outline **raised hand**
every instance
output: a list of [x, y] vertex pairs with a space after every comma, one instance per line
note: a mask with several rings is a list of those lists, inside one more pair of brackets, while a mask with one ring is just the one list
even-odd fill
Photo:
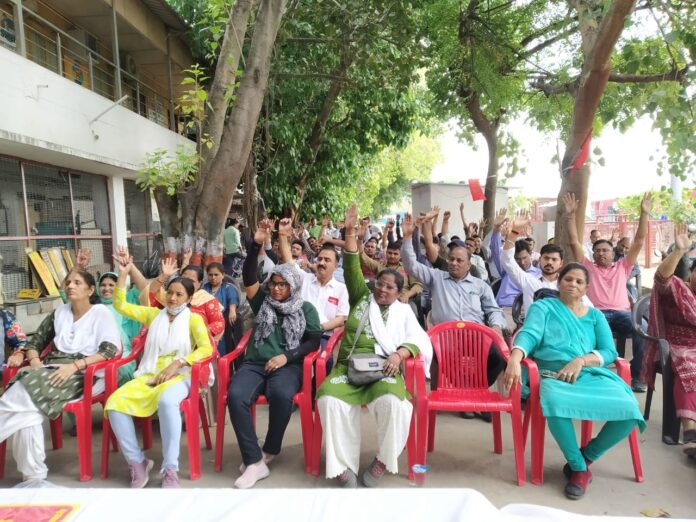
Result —
[[76, 266], [82, 269], [86, 269], [90, 264], [92, 252], [88, 247], [84, 249], [78, 249], [76, 253]]
[[186, 267], [190, 262], [191, 256], [192, 258], [193, 251], [191, 247], [187, 247], [182, 250], [182, 267]]
[[615, 246], [619, 238], [619, 230], [618, 228], [614, 228], [612, 231], [611, 235], [610, 240], [612, 242]]
[[269, 219], [262, 219], [258, 224], [254, 236], [254, 241], [258, 244], [263, 245], [267, 241], [270, 236], [273, 225]]
[[652, 193], [650, 192], [646, 192], [643, 197], [641, 201], [641, 212], [644, 213], [649, 214], [652, 209]]
[[346, 212], [344, 221], [347, 234], [350, 230], [351, 232], [357, 227], [358, 217], [357, 205], [354, 203]]
[[165, 275], [165, 280], [170, 278], [172, 276], [177, 273], [178, 269], [176, 259], [172, 258], [163, 258], [161, 262], [161, 272], [164, 277]]
[[118, 246], [116, 254], [113, 257], [116, 262], [118, 266], [127, 266], [128, 262], [131, 257], [129, 254], [127, 247], [122, 246]]
[[443, 219], [444, 221], [448, 221], [449, 220], [451, 216], [451, 213], [448, 209], [447, 211], [445, 211], [443, 215]]
[[675, 224], [675, 247], [682, 251], [688, 251], [691, 246], [691, 241], [689, 238], [687, 225], [684, 223]]
[[568, 192], [561, 197], [562, 201], [564, 205], [565, 212], [567, 215], [574, 214], [578, 207], [578, 201], [577, 201], [574, 193]]
[[521, 234], [526, 233], [527, 229], [530, 224], [531, 216], [528, 211], [522, 210], [516, 214], [512, 224], [512, 229], [517, 231]]
[[288, 239], [292, 237], [293, 233], [292, 220], [289, 218], [284, 218], [280, 220], [278, 227], [278, 235], [282, 237], [288, 238]]
[[401, 226], [403, 237], [405, 239], [411, 237], [414, 231], [415, 227], [412, 217], [408, 212], [404, 217]]
[[503, 208], [496, 212], [496, 213], [494, 217], [494, 221], [493, 225], [495, 230], [500, 230], [500, 228], [507, 219], [507, 209]]
[[486, 219], [484, 218], [483, 218], [479, 221], [478, 228], [478, 232], [479, 234], [483, 234], [483, 232], [488, 223]]
[[465, 207], [463, 202], [461, 203], [460, 203], [459, 207], [460, 213], [464, 214], [464, 209]]
[[426, 213], [425, 218], [426, 216], [426, 221], [431, 221], [433, 220], [439, 215], [440, 211], [440, 207], [438, 206], [434, 206], [430, 211]]

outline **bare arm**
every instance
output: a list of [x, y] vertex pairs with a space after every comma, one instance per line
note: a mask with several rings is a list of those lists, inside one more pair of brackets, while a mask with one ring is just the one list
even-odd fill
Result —
[[684, 254], [689, 250], [691, 243], [688, 236], [686, 224], [681, 224], [675, 225], [675, 247], [671, 253], [665, 258], [657, 268], [657, 272], [665, 279], [673, 275], [676, 268]]
[[279, 224], [278, 237], [279, 244], [278, 248], [279, 252], [279, 256], [282, 263], [292, 263], [292, 257], [289, 240], [292, 235], [292, 221], [288, 217], [280, 220]]
[[435, 216], [433, 214], [433, 210], [426, 215], [423, 225], [423, 235], [425, 246], [426, 256], [431, 263], [433, 263], [437, 260], [439, 252], [438, 253], [438, 248], [433, 242], [433, 229], [431, 221]]
[[451, 216], [451, 215], [450, 211], [445, 211], [443, 215], [443, 220], [440, 232], [441, 235], [444, 236], [449, 233], [449, 220]]
[[627, 262], [632, 266], [636, 261], [639, 254], [642, 249], [649, 224], [649, 214], [652, 207], [652, 194], [648, 192], [644, 196], [641, 202], [641, 211], [638, 228], [632, 244], [626, 256]]
[[569, 246], [576, 261], [581, 262], [584, 257], [584, 250], [579, 238], [577, 229], [576, 214], [578, 203], [573, 193], [565, 193], [562, 198], [565, 207], [566, 217], [566, 224]]

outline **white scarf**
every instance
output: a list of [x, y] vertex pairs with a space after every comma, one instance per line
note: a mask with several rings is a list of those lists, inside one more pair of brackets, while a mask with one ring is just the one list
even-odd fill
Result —
[[[134, 375], [152, 374], [157, 371], [157, 359], [161, 356], [176, 353], [176, 359], [185, 357], [192, 352], [189, 323], [191, 315], [191, 310], [187, 307], [170, 322], [166, 308], [161, 311], [150, 324], [141, 361]], [[189, 370], [188, 365], [181, 370]]]
[[112, 313], [105, 305], [100, 304], [92, 305], [88, 311], [75, 322], [70, 302], [57, 307], [54, 316], [54, 329], [55, 333], [54, 344], [59, 351], [68, 354], [81, 354], [85, 356], [96, 355], [102, 342], [109, 342], [118, 348], [120, 353], [122, 348], [120, 332]]
[[388, 356], [404, 344], [408, 343], [416, 345], [425, 359], [425, 373], [428, 378], [433, 354], [433, 349], [429, 336], [420, 326], [410, 306], [397, 300], [389, 306], [386, 324], [382, 318], [382, 313], [373, 296], [371, 296], [369, 306], [369, 319], [372, 332], [383, 355]]

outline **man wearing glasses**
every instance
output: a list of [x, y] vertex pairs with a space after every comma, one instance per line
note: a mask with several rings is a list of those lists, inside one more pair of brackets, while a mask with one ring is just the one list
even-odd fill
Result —
[[652, 197], [649, 192], [642, 198], [639, 225], [631, 246], [625, 256], [615, 262], [613, 245], [609, 240], [599, 239], [593, 243], [593, 260], [586, 259], [577, 229], [576, 218], [577, 202], [574, 194], [567, 193], [563, 198], [566, 214], [569, 245], [574, 255], [589, 271], [590, 279], [587, 295], [597, 309], [603, 312], [612, 330], [617, 336], [632, 337], [633, 358], [631, 362], [632, 388], [634, 392], [641, 393], [646, 391], [647, 387], [639, 378], [643, 354], [643, 340], [633, 330], [631, 314], [631, 306], [626, 285], [633, 267], [643, 246], [649, 223], [649, 215], [652, 205]]

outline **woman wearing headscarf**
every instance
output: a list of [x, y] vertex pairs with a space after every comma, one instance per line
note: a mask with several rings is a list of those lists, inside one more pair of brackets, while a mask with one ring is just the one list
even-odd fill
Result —
[[163, 488], [179, 488], [178, 461], [182, 428], [179, 404], [188, 396], [190, 387], [190, 368], [194, 363], [210, 356], [214, 352], [203, 317], [190, 311], [189, 304], [194, 293], [194, 285], [188, 278], [178, 277], [167, 283], [165, 309], [135, 305], [127, 302], [125, 284], [132, 262], [132, 257], [126, 265], [120, 264], [117, 286], [114, 291], [114, 308], [124, 316], [149, 326], [140, 365], [135, 373], [135, 378], [116, 390], [109, 398], [105, 406], [111, 425], [129, 467], [132, 488], [142, 488], [148, 483], [153, 461], [146, 458], [137, 442], [132, 416], [148, 417], [158, 412], [162, 440], [163, 460], [161, 470]]
[[[243, 266], [243, 277], [246, 295], [256, 316], [253, 333], [246, 351], [244, 361], [232, 378], [228, 392], [228, 404], [230, 416], [242, 456], [241, 476], [235, 481], [235, 487], [243, 489], [252, 487], [257, 481], [267, 477], [270, 473], [267, 464], [280, 453], [283, 437], [292, 412], [294, 396], [301, 387], [303, 357], [318, 348], [322, 332], [318, 314], [313, 305], [302, 300], [300, 278], [293, 264], [282, 264], [274, 267], [266, 288], [260, 286], [258, 279], [257, 262], [259, 251], [271, 234], [271, 223], [265, 219], [258, 226]], [[251, 408], [262, 392], [269, 402], [269, 424], [263, 448], [259, 446], [251, 415]]]
[[[426, 333], [420, 326], [410, 306], [399, 301], [399, 296], [404, 284], [404, 277], [396, 270], [387, 268], [377, 273], [373, 292], [369, 290], [362, 275], [356, 237], [357, 209], [354, 204], [347, 212], [345, 218], [346, 236], [344, 254], [344, 275], [349, 297], [350, 309], [336, 365], [317, 391], [317, 402], [325, 435], [326, 447], [326, 478], [337, 478], [342, 487], [356, 487], [360, 455], [360, 406], [365, 405], [377, 424], [378, 452], [371, 464], [361, 477], [365, 487], [376, 487], [385, 472], [398, 473], [398, 458], [407, 442], [413, 408], [402, 376], [399, 372], [401, 364], [408, 358], [422, 354], [425, 359], [425, 368], [429, 368], [432, 357], [432, 345]], [[348, 359], [351, 352], [358, 354], [376, 354], [385, 358], [382, 379], [360, 386], [348, 382]]]
[[[48, 470], [45, 464], [44, 437], [42, 426], [45, 418], [54, 419], [60, 416], [66, 403], [82, 395], [84, 382], [83, 372], [87, 366], [116, 357], [120, 350], [120, 335], [112, 315], [104, 305], [97, 304], [96, 283], [92, 275], [80, 268], [73, 268], [64, 280], [68, 303], [60, 306], [43, 320], [29, 342], [22, 349], [29, 366], [21, 368], [0, 400], [0, 443], [13, 435], [12, 452], [23, 478], [25, 487], [45, 487]], [[52, 342], [52, 348], [43, 361], [38, 356]]]

